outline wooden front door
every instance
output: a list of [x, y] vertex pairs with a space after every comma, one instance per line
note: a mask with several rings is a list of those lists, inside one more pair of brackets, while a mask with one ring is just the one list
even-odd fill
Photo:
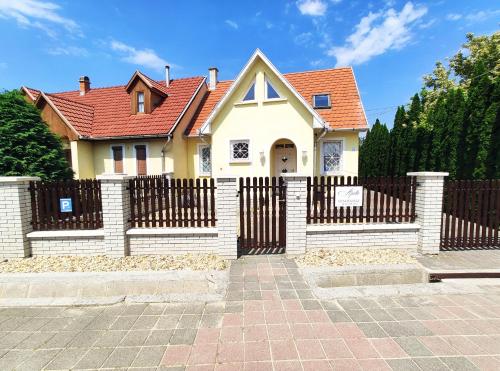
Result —
[[146, 146], [144, 145], [136, 145], [135, 147], [136, 157], [136, 161], [137, 175], [147, 175], [147, 163], [146, 158], [147, 160], [146, 151]]
[[276, 144], [274, 153], [275, 161], [274, 165], [275, 173], [274, 175], [278, 177], [283, 173], [293, 173], [297, 172], [297, 157], [295, 145], [291, 143], [285, 144]]

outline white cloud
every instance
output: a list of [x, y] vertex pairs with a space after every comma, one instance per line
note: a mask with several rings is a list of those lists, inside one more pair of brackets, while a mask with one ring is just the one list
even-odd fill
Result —
[[67, 31], [75, 34], [82, 35], [79, 25], [74, 20], [64, 17], [59, 14], [60, 6], [52, 2], [39, 0], [0, 0], [0, 18], [9, 19], [13, 19], [22, 27], [30, 27], [40, 29], [47, 33], [50, 37], [55, 37], [56, 33], [51, 26], [56, 25], [62, 27]]
[[234, 29], [238, 29], [239, 27], [238, 23], [237, 23], [234, 21], [228, 19], [227, 18], [224, 22], [230, 27]]
[[469, 23], [476, 23], [484, 21], [492, 17], [496, 16], [500, 14], [500, 10], [483, 10], [471, 13], [465, 15], [456, 13], [447, 14], [446, 19], [450, 21], [457, 21], [463, 19]]
[[486, 20], [492, 17], [496, 16], [500, 14], [500, 10], [483, 10], [473, 13], [471, 13], [465, 16], [466, 20], [472, 23], [481, 22]]
[[301, 45], [302, 46], [310, 44], [310, 43], [312, 40], [313, 34], [310, 32], [304, 32], [300, 34], [296, 36], [295, 35], [294, 41], [297, 45]]
[[456, 21], [461, 19], [463, 15], [455, 13], [449, 13], [451, 14], [447, 14], [446, 19], [452, 21]]
[[418, 20], [428, 12], [426, 6], [414, 6], [411, 2], [407, 2], [399, 13], [391, 8], [386, 11], [382, 11], [375, 13], [370, 12], [367, 16], [363, 17], [357, 26], [355, 32], [350, 35], [343, 46], [336, 46], [329, 49], [327, 55], [334, 56], [337, 60], [336, 66], [340, 66], [363, 63], [378, 55], [382, 54], [389, 50], [400, 49], [406, 45], [411, 39], [411, 30]]
[[327, 4], [321, 0], [300, 0], [296, 2], [297, 6], [302, 15], [317, 16], [321, 16], [325, 14], [327, 9]]
[[[131, 46], [126, 44], [119, 41], [113, 40], [110, 44], [111, 49], [116, 52], [122, 54], [122, 60], [129, 63], [153, 69], [159, 71], [164, 69], [165, 65], [169, 64], [167, 61], [158, 56], [154, 50], [150, 49], [137, 49]], [[173, 63], [169, 65], [174, 66]]]
[[83, 57], [87, 57], [89, 54], [87, 50], [87, 49], [79, 47], [71, 46], [67, 47], [54, 47], [47, 50], [48, 55], [49, 54], [58, 56], [63, 55], [70, 56]]

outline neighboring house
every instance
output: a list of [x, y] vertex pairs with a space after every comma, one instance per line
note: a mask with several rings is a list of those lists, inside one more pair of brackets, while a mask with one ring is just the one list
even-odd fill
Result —
[[192, 177], [232, 175], [239, 176], [274, 176], [284, 172], [295, 172], [307, 175], [358, 175], [359, 133], [367, 130], [367, 123], [352, 68], [342, 68], [281, 74], [260, 50], [256, 51], [234, 81], [217, 81], [217, 68], [210, 68], [208, 82], [202, 77], [171, 79], [168, 66], [166, 70], [166, 81], [154, 81], [137, 71], [126, 86], [91, 89], [88, 77], [80, 79], [80, 91], [46, 94], [23, 86], [22, 90], [42, 111], [42, 116], [53, 131], [62, 137], [77, 177], [82, 178], [113, 172], [135, 175], [169, 173], [176, 177]]

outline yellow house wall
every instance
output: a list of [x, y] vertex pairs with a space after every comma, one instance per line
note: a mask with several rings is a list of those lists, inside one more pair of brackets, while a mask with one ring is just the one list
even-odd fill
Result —
[[105, 173], [114, 173], [112, 153], [111, 147], [122, 145], [124, 148], [124, 173], [130, 175], [137, 175], [136, 166], [136, 162], [135, 145], [146, 145], [147, 157], [147, 174], [162, 174], [162, 157], [161, 152], [162, 148], [166, 142], [166, 138], [162, 138], [160, 139], [131, 140], [125, 141], [125, 140], [94, 142], [93, 161], [94, 161], [95, 175], [99, 175]]
[[[262, 61], [258, 60], [250, 69], [241, 83], [223, 109], [217, 116], [211, 124], [212, 160], [212, 176], [232, 175], [239, 176], [270, 176], [271, 172], [271, 150], [273, 143], [280, 139], [289, 139], [295, 144], [297, 152], [297, 173], [308, 175], [313, 175], [313, 149], [314, 145], [313, 128], [313, 116], [285, 86]], [[250, 140], [250, 161], [243, 163], [232, 163], [230, 159], [230, 140]], [[265, 77], [268, 79], [284, 100], [279, 101], [265, 101]], [[239, 103], [255, 78], [256, 83], [255, 90], [256, 103]], [[190, 145], [189, 153], [195, 160], [193, 164], [193, 175], [198, 172], [197, 149], [194, 142]], [[308, 155], [306, 161], [301, 160], [303, 151], [307, 151]], [[264, 155], [264, 160], [261, 159], [261, 151]]]
[[328, 175], [358, 176], [359, 144], [359, 131], [338, 131], [336, 132], [330, 132], [325, 135], [318, 141], [315, 162], [315, 175], [326, 175], [322, 173], [321, 154], [321, 146], [324, 141], [333, 140], [341, 140], [343, 144], [343, 152], [340, 170], [329, 174]]
[[94, 168], [93, 151], [93, 143], [91, 142], [79, 140], [80, 141], [71, 141], [70, 145], [72, 161], [72, 167], [75, 174], [75, 179], [81, 179], [94, 178], [95, 176]]

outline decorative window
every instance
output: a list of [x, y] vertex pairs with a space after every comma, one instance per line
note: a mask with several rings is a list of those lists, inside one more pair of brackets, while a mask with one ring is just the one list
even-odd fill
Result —
[[331, 106], [330, 95], [328, 94], [321, 94], [319, 95], [314, 95], [313, 98], [313, 104], [314, 108], [330, 108]]
[[250, 157], [249, 140], [234, 140], [230, 142], [230, 157], [231, 161], [238, 162], [248, 162], [250, 159]]
[[255, 83], [254, 81], [243, 98], [242, 101], [254, 101], [255, 99]]
[[144, 113], [144, 93], [142, 92], [138, 92], [137, 95], [137, 112], [140, 113]]
[[281, 97], [271, 83], [266, 78], [266, 99], [277, 99], [281, 98]]
[[329, 173], [341, 170], [342, 152], [342, 141], [325, 141], [322, 145], [322, 169], [323, 173]]
[[211, 149], [210, 145], [199, 145], [198, 151], [199, 157], [199, 167], [200, 175], [210, 175], [211, 173]]

